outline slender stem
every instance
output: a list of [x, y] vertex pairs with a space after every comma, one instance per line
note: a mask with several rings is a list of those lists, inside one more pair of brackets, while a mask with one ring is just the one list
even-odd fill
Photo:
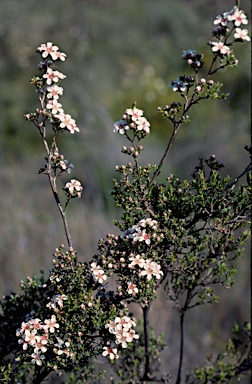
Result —
[[177, 377], [176, 384], [180, 384], [181, 382], [181, 378], [183, 362], [184, 352], [184, 339], [185, 331], [184, 320], [185, 312], [182, 310], [180, 313], [180, 354], [178, 372]]
[[159, 163], [158, 167], [148, 185], [148, 190], [151, 185], [152, 185], [154, 181], [160, 173], [163, 163], [164, 160], [169, 152], [176, 137], [176, 135], [180, 127], [181, 123], [177, 125], [176, 124], [174, 128], [171, 136], [166, 149], [163, 156], [162, 157]]
[[149, 315], [150, 303], [149, 305], [143, 308], [143, 316], [144, 334], [145, 354], [145, 366], [143, 378], [142, 380], [149, 380], [150, 378], [150, 362], [149, 345], [150, 341], [149, 330]]
[[45, 149], [47, 154], [48, 160], [48, 167], [47, 169], [49, 182], [57, 205], [61, 215], [63, 222], [65, 232], [69, 248], [73, 246], [72, 243], [71, 235], [69, 229], [65, 211], [62, 206], [58, 195], [57, 188], [55, 180], [55, 177], [52, 176], [51, 162], [50, 158], [51, 154], [44, 134], [43, 137], [43, 141]]

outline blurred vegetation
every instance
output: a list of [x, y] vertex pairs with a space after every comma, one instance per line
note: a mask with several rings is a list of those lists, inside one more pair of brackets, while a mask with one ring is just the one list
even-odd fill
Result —
[[[38, 134], [31, 124], [25, 121], [23, 115], [34, 110], [38, 105], [34, 89], [29, 83], [30, 78], [35, 75], [39, 57], [34, 51], [42, 43], [51, 41], [68, 55], [66, 63], [60, 63], [58, 67], [67, 77], [63, 82], [64, 94], [61, 99], [64, 109], [76, 119], [81, 132], [73, 136], [64, 136], [59, 149], [75, 166], [71, 176], [78, 178], [84, 185], [84, 194], [82, 199], [71, 204], [69, 211], [69, 220], [75, 246], [82, 259], [90, 259], [95, 251], [98, 239], [114, 231], [112, 219], [119, 215], [115, 210], [110, 196], [114, 165], [127, 161], [120, 153], [121, 146], [125, 144], [121, 136], [113, 134], [113, 124], [135, 100], [151, 123], [151, 136], [146, 141], [147, 148], [141, 160], [155, 163], [159, 161], [169, 136], [170, 128], [157, 112], [157, 107], [173, 101], [175, 95], [166, 85], [180, 74], [191, 74], [190, 69], [181, 58], [183, 50], [194, 49], [203, 53], [207, 62], [211, 55], [207, 42], [211, 38], [212, 22], [215, 16], [232, 8], [235, 2], [228, 0], [136, 0], [70, 0], [38, 1], [26, 0], [0, 0], [0, 70], [1, 82], [0, 105], [1, 220], [0, 225], [1, 242], [0, 255], [1, 271], [0, 290], [2, 294], [18, 289], [18, 282], [29, 274], [38, 273], [40, 269], [49, 270], [54, 248], [65, 241], [62, 224], [51, 194], [46, 177], [37, 174], [37, 170], [43, 165], [43, 148]], [[191, 112], [191, 123], [183, 127], [164, 167], [164, 172], [188, 178], [199, 158], [214, 153], [219, 161], [226, 165], [222, 172], [235, 178], [249, 161], [243, 147], [250, 142], [250, 56], [249, 44], [240, 43], [235, 51], [239, 61], [239, 68], [224, 70], [215, 77], [224, 83], [223, 92], [231, 94], [226, 101], [204, 103]], [[205, 308], [204, 315], [196, 309], [188, 326], [187, 364], [198, 364], [205, 359], [197, 350], [219, 347], [234, 323], [243, 321], [250, 313], [248, 287], [250, 277], [247, 259], [242, 259], [236, 285], [220, 299], [220, 305], [215, 306], [213, 319], [212, 309]], [[169, 304], [159, 301], [152, 316], [158, 328], [167, 334], [169, 347], [164, 362], [172, 364], [175, 359], [172, 350], [177, 341], [170, 332], [177, 323]], [[248, 0], [243, 0], [241, 6], [249, 16], [250, 8]], [[156, 318], [156, 313], [164, 320], [162, 325]], [[67, 179], [62, 180], [62, 186]]]

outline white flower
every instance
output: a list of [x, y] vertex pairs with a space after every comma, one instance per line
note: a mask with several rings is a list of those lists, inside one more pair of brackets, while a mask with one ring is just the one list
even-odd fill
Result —
[[51, 109], [51, 112], [52, 114], [63, 113], [63, 109], [61, 107], [63, 106], [59, 103], [58, 103], [57, 99], [54, 98], [54, 99], [48, 101], [47, 105], [46, 106], [47, 109]]
[[119, 355], [117, 353], [117, 348], [115, 348], [112, 346], [113, 344], [109, 347], [103, 347], [104, 350], [102, 354], [104, 356], [108, 356], [111, 360], [118, 359], [119, 357]]
[[58, 97], [63, 94], [63, 88], [58, 86], [58, 85], [54, 84], [56, 85], [53, 85], [47, 88], [47, 97], [48, 99], [52, 98], [56, 99], [60, 98]]
[[74, 193], [78, 193], [77, 194], [82, 192], [83, 188], [80, 182], [81, 181], [79, 181], [75, 179], [71, 179], [71, 181], [67, 183], [66, 184], [64, 189], [66, 189], [72, 196]]
[[127, 291], [129, 294], [133, 294], [138, 293], [138, 289], [136, 285], [134, 283], [130, 282], [128, 283], [128, 287]]
[[55, 328], [59, 328], [59, 324], [57, 322], [56, 317], [57, 316], [53, 315], [52, 314], [51, 319], [47, 319], [44, 321], [45, 325], [44, 327], [45, 331], [50, 331], [50, 333], [54, 333], [55, 332]]
[[134, 121], [140, 120], [138, 119], [143, 115], [143, 111], [135, 107], [132, 109], [126, 109], [125, 114], [129, 115], [131, 116], [131, 120]]
[[237, 28], [235, 29], [236, 33], [234, 33], [235, 40], [236, 39], [238, 39], [250, 41], [250, 37], [248, 35], [248, 30], [246, 29]]
[[63, 129], [63, 128], [67, 128], [72, 134], [76, 131], [79, 132], [79, 128], [76, 126], [76, 122], [75, 121], [69, 114], [64, 114], [63, 112], [53, 116], [60, 120], [60, 124], [59, 127]]
[[214, 52], [221, 51], [219, 52], [225, 55], [230, 53], [230, 49], [229, 47], [224, 45], [224, 43], [220, 42], [212, 42], [212, 51]]
[[142, 130], [149, 134], [150, 132], [150, 124], [146, 118], [144, 117], [140, 117], [136, 120], [137, 130]]
[[228, 18], [229, 20], [234, 22], [235, 26], [239, 27], [242, 24], [248, 24], [247, 16], [240, 10], [239, 10], [236, 5], [231, 12], [229, 14]]
[[53, 71], [52, 68], [48, 68], [46, 74], [43, 75], [43, 78], [45, 78], [48, 85], [50, 85], [54, 82], [55, 83], [59, 82], [60, 79], [62, 79], [66, 78], [66, 76], [58, 71]]

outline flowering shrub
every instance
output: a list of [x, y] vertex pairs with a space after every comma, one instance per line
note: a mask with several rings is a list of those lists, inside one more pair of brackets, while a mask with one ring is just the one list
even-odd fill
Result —
[[[241, 255], [241, 246], [249, 236], [248, 224], [251, 202], [251, 178], [249, 174], [251, 164], [232, 182], [229, 177], [222, 178], [219, 171], [224, 166], [217, 161], [214, 155], [207, 159], [201, 159], [193, 172], [191, 181], [181, 180], [173, 175], [166, 175], [166, 184], [159, 184], [158, 179], [164, 160], [167, 156], [182, 124], [189, 122], [188, 112], [194, 105], [206, 100], [224, 99], [228, 96], [220, 92], [223, 85], [209, 77], [222, 68], [237, 66], [238, 62], [233, 51], [233, 44], [239, 41], [249, 41], [248, 30], [238, 28], [247, 23], [246, 15], [236, 6], [230, 11], [216, 17], [213, 37], [218, 40], [208, 42], [213, 54], [213, 59], [203, 77], [199, 76], [205, 64], [203, 55], [193, 50], [184, 51], [182, 57], [188, 64], [193, 73], [179, 76], [167, 85], [180, 94], [182, 102], [174, 102], [158, 108], [159, 113], [172, 124], [173, 130], [165, 151], [158, 165], [139, 165], [139, 157], [144, 148], [142, 142], [150, 133], [150, 123], [135, 103], [123, 113], [122, 117], [114, 125], [114, 132], [119, 133], [128, 145], [122, 146], [122, 153], [131, 157], [132, 161], [115, 168], [119, 176], [114, 182], [112, 194], [116, 204], [122, 211], [121, 221], [115, 221], [119, 235], [109, 234], [98, 242], [98, 252], [90, 262], [80, 262], [74, 249], [66, 215], [67, 206], [73, 198], [80, 198], [83, 191], [81, 183], [73, 178], [64, 185], [66, 197], [64, 204], [59, 196], [57, 181], [60, 175], [71, 172], [73, 165], [60, 154], [57, 145], [57, 139], [60, 133], [78, 133], [79, 129], [74, 119], [64, 111], [59, 99], [63, 92], [61, 82], [66, 76], [57, 70], [56, 63], [66, 60], [66, 55], [50, 42], [41, 45], [36, 51], [43, 57], [38, 66], [41, 74], [32, 78], [31, 82], [37, 89], [40, 105], [34, 113], [27, 114], [25, 118], [33, 123], [41, 136], [46, 154], [46, 164], [38, 172], [47, 176], [64, 224], [67, 246], [62, 245], [54, 252], [53, 263], [48, 280], [33, 278], [21, 283], [21, 294], [7, 296], [2, 300], [1, 331], [1, 380], [6, 383], [40, 383], [53, 372], [60, 376], [64, 372], [71, 372], [70, 382], [82, 382], [95, 375], [91, 363], [98, 356], [104, 356], [112, 363], [111, 367], [117, 375], [117, 379], [111, 377], [111, 383], [118, 379], [126, 383], [155, 382], [171, 382], [170, 373], [159, 373], [159, 356], [164, 347], [162, 336], [156, 337], [149, 325], [149, 310], [156, 297], [158, 287], [162, 287], [168, 299], [174, 302], [180, 317], [181, 336], [178, 368], [176, 384], [184, 382], [182, 374], [184, 347], [184, 320], [187, 311], [197, 306], [218, 301], [215, 291], [215, 285], [231, 286], [234, 281], [235, 269], [231, 263]], [[250, 327], [246, 325], [242, 353], [231, 340], [226, 350], [232, 354], [232, 362], [223, 364], [227, 354], [220, 355], [212, 365], [201, 368], [197, 367], [186, 379], [188, 383], [222, 383], [233, 377], [238, 377], [249, 368], [248, 345]], [[137, 303], [142, 311], [142, 321], [137, 322], [127, 305], [131, 303]], [[246, 174], [248, 184], [237, 186], [238, 180]]]

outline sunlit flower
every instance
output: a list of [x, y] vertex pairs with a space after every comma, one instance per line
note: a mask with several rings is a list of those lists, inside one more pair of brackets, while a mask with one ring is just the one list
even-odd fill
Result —
[[55, 83], [59, 82], [60, 79], [62, 79], [66, 78], [66, 76], [58, 71], [53, 71], [52, 68], [48, 68], [46, 74], [43, 75], [43, 78], [45, 78], [48, 85], [50, 85], [54, 82]]
[[224, 45], [224, 43], [223, 43], [219, 41], [220, 42], [214, 42], [210, 43], [212, 44], [212, 51], [215, 52], [220, 51], [220, 53], [226, 55], [230, 53], [230, 49], [229, 47]]
[[65, 185], [65, 189], [67, 189], [70, 194], [74, 194], [74, 192], [80, 192], [84, 189], [83, 188], [80, 182], [81, 181], [75, 180], [77, 179], [73, 179]]
[[144, 266], [145, 262], [145, 261], [140, 255], [136, 255], [136, 256], [131, 257], [128, 259], [132, 262], [127, 266], [130, 268], [131, 268], [137, 265], [141, 268]]
[[60, 120], [60, 124], [59, 127], [63, 129], [63, 128], [67, 128], [70, 132], [71, 133], [73, 134], [75, 130], [76, 131], [79, 132], [79, 128], [76, 125], [76, 123], [74, 119], [68, 114], [61, 113], [54, 116]]
[[52, 314], [51, 319], [47, 319], [44, 321], [45, 325], [44, 327], [45, 331], [49, 332], [48, 331], [48, 330], [52, 333], [56, 332], [55, 331], [55, 328], [59, 328], [59, 324], [57, 322], [56, 317], [57, 316], [53, 315]]
[[65, 61], [66, 55], [65, 53], [59, 51], [59, 48], [52, 43], [50, 42], [45, 43], [47, 44], [43, 44], [39, 47], [37, 49], [38, 52], [43, 52], [42, 55], [43, 58], [47, 58], [49, 54], [51, 56], [52, 60], [56, 61], [58, 59]]
[[136, 285], [134, 283], [130, 282], [128, 283], [128, 287], [127, 291], [129, 294], [133, 294], [138, 293], [138, 289]]
[[236, 28], [235, 30], [236, 32], [234, 34], [235, 39], [238, 39], [250, 41], [250, 37], [248, 35], [248, 30], [246, 29]]
[[150, 235], [147, 233], [146, 232], [145, 228], [144, 230], [135, 232], [133, 235], [133, 242], [139, 241], [140, 242], [144, 241], [147, 245], [150, 245]]
[[52, 54], [56, 52], [59, 48], [56, 46], [52, 44], [54, 43], [48, 42], [46, 44], [42, 44], [41, 46], [37, 48], [37, 51], [42, 52], [42, 57], [45, 58], [49, 55], [51, 55], [52, 58]]
[[57, 99], [52, 99], [54, 100], [49, 100], [46, 106], [47, 109], [50, 109], [52, 114], [63, 113], [63, 109], [61, 104], [59, 103], [58, 103]]
[[143, 115], [143, 111], [135, 107], [132, 109], [126, 109], [125, 114], [129, 115], [131, 116], [131, 120], [134, 121], [140, 120], [138, 119]]
[[58, 86], [58, 85], [54, 84], [56, 85], [53, 85], [47, 88], [47, 98], [51, 98], [58, 99], [61, 94], [62, 96], [63, 92], [63, 88]]
[[91, 269], [94, 279], [100, 283], [101, 284], [107, 280], [107, 276], [100, 266], [93, 262], [91, 265]]
[[230, 21], [234, 21], [235, 26], [239, 27], [242, 24], [248, 24], [247, 16], [244, 13], [244, 12], [238, 9], [236, 5], [230, 13], [229, 18]]
[[150, 124], [146, 118], [144, 117], [139, 117], [136, 122], [137, 128], [137, 130], [142, 130], [146, 132], [146, 133], [150, 133]]
[[119, 357], [119, 355], [117, 353], [117, 348], [115, 348], [111, 346], [109, 347], [103, 347], [104, 350], [102, 354], [104, 356], [108, 356], [111, 360], [116, 359], [120, 358]]

